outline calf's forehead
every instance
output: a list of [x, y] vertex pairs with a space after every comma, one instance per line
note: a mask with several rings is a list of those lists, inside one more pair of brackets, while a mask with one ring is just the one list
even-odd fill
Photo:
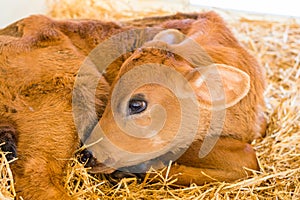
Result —
[[[120, 79], [124, 74], [135, 68], [137, 68], [143, 65], [148, 64], [159, 64], [165, 66], [163, 67], [168, 67], [175, 70], [180, 73], [184, 75], [188, 73], [189, 71], [193, 69], [193, 66], [192, 66], [180, 56], [168, 51], [159, 49], [151, 48], [143, 48], [145, 49], [140, 49], [136, 51], [123, 63], [121, 67], [117, 78], [115, 79]], [[135, 77], [139, 79], [139, 76]]]

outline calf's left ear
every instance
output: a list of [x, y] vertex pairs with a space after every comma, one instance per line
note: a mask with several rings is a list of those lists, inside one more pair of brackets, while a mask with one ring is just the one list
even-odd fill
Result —
[[247, 95], [250, 89], [250, 78], [248, 74], [241, 70], [231, 66], [223, 64], [213, 64], [206, 67], [200, 68], [196, 68], [191, 71], [189, 75], [188, 80], [194, 91], [198, 99], [200, 106], [210, 109], [214, 110], [218, 110], [225, 109], [232, 106], [236, 104]]

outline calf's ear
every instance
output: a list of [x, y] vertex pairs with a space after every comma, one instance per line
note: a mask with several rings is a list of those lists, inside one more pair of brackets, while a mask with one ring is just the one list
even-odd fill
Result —
[[182, 42], [186, 37], [185, 35], [178, 30], [176, 29], [167, 29], [158, 33], [153, 39], [153, 41], [159, 41], [164, 42], [170, 45], [178, 44]]
[[250, 78], [248, 74], [241, 70], [231, 66], [223, 64], [213, 64], [205, 67], [196, 68], [191, 71], [188, 77], [188, 80], [194, 91], [199, 102], [200, 106], [210, 109], [214, 110], [218, 110], [225, 109], [232, 106], [236, 104], [247, 95], [250, 89]]

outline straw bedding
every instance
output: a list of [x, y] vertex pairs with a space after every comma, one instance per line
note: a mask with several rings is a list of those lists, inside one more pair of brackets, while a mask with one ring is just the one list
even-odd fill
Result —
[[[193, 185], [183, 188], [170, 187], [177, 177], [163, 177], [160, 172], [152, 172], [162, 179], [159, 183], [149, 183], [150, 179], [138, 184], [135, 178], [124, 179], [114, 186], [110, 185], [105, 177], [89, 175], [81, 164], [74, 159], [68, 167], [64, 182], [66, 191], [83, 199], [205, 199], [300, 199], [300, 26], [294, 19], [281, 19], [277, 21], [257, 20], [250, 19], [246, 16], [229, 20], [229, 25], [243, 45], [256, 56], [262, 66], [266, 68], [268, 86], [265, 94], [267, 103], [267, 108], [265, 112], [268, 117], [268, 123], [267, 134], [265, 138], [253, 142], [261, 168], [261, 172], [256, 172], [251, 178], [230, 183], [212, 183], [201, 186]], [[169, 14], [171, 10], [163, 10], [139, 11], [133, 10], [122, 1], [113, 1], [113, 2], [123, 6], [118, 7], [121, 11], [116, 9], [112, 1], [99, 1], [86, 1], [67, 0], [51, 2], [49, 16], [60, 18], [94, 18], [112, 20], [120, 20], [136, 18], [143, 16]], [[0, 199], [13, 199], [15, 194], [12, 175], [10, 169], [9, 164], [5, 158], [4, 153], [0, 151]]]

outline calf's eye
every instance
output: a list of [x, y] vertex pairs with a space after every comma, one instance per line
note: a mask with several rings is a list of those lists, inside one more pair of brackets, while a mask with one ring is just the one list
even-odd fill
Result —
[[131, 99], [129, 102], [128, 109], [129, 107], [129, 114], [131, 115], [138, 114], [144, 111], [145, 109], [146, 111], [147, 106], [147, 102], [145, 100], [135, 99]]

